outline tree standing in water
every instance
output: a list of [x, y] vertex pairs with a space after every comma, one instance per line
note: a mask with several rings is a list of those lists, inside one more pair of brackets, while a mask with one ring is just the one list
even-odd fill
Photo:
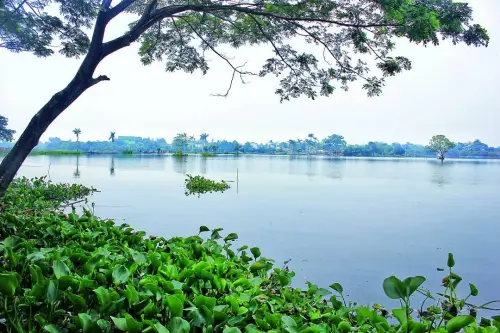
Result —
[[434, 135], [431, 139], [429, 144], [426, 148], [430, 151], [433, 152], [437, 152], [438, 156], [438, 160], [444, 161], [446, 152], [455, 147], [455, 144], [448, 139], [448, 138], [443, 135]]

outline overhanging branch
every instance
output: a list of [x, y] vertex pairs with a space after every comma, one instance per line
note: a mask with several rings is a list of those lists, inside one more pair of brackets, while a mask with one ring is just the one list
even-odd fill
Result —
[[189, 21], [185, 19], [181, 16], [177, 18], [181, 19], [188, 24], [191, 29], [205, 45], [213, 51], [217, 55], [227, 63], [233, 70], [233, 72], [229, 87], [225, 94], [215, 94], [215, 96], [227, 97], [232, 87], [234, 79], [236, 74], [239, 74], [241, 82], [245, 84], [243, 77], [245, 75], [253, 75], [258, 76], [258, 74], [252, 72], [242, 71], [239, 69], [245, 65], [239, 66], [234, 66], [228, 58], [216, 50], [214, 46], [209, 43], [193, 26]]

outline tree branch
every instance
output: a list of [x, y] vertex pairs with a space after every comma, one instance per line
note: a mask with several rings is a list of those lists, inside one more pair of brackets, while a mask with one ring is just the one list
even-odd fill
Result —
[[27, 1], [28, 0], [23, 0], [6, 18], [0, 23], [0, 27], [1, 27], [20, 9]]
[[238, 73], [240, 77], [241, 83], [245, 84], [243, 77], [243, 75], [253, 75], [257, 76], [258, 74], [250, 72], [245, 71], [241, 71], [239, 68], [243, 67], [245, 65], [239, 66], [234, 66], [227, 57], [218, 52], [208, 41], [204, 39], [202, 35], [196, 30], [190, 22], [181, 16], [177, 17], [187, 23], [192, 30], [205, 45], [209, 48], [217, 55], [227, 63], [233, 70], [233, 72], [229, 87], [225, 94], [216, 94], [216, 96], [227, 97], [231, 89], [236, 73]]
[[267, 34], [263, 29], [262, 25], [258, 21], [253, 15], [247, 15], [252, 18], [257, 25], [259, 29], [266, 39], [270, 42], [274, 49], [276, 53], [286, 65], [295, 75], [300, 76], [300, 73], [297, 73], [293, 67], [287, 62], [280, 52], [278, 48], [273, 41], [271, 37], [267, 35]]
[[122, 0], [122, 1], [108, 11], [107, 16], [108, 21], [112, 20], [112, 19], [125, 10], [137, 0]]
[[88, 87], [89, 88], [99, 83], [99, 82], [106, 81], [110, 81], [110, 78], [105, 75], [100, 75], [99, 77], [91, 79], [89, 82]]
[[357, 75], [365, 80], [367, 80], [364, 76], [360, 74], [356, 71], [351, 68], [346, 68], [329, 47], [323, 40], [312, 33], [305, 27], [299, 23], [295, 22], [289, 22], [292, 24], [301, 29], [305, 32], [312, 38], [316, 41], [324, 46], [324, 47], [330, 54], [335, 60], [339, 66], [343, 69], [351, 72]]

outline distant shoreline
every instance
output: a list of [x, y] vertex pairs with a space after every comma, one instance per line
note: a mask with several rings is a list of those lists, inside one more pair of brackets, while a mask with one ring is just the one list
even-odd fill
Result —
[[[189, 153], [184, 153], [183, 156], [200, 156], [206, 158], [211, 158], [219, 156], [234, 156], [243, 155], [247, 156], [252, 155], [264, 156], [313, 157], [349, 158], [363, 157], [364, 158], [381, 158], [404, 159], [412, 158], [427, 159], [438, 159], [433, 156], [408, 156], [386, 155], [360, 155], [352, 156], [324, 154], [308, 154], [304, 153], [294, 154], [280, 153], [276, 154], [262, 153], [237, 153], [233, 152], [221, 153], [211, 153], [208, 155], [196, 152], [191, 152]], [[68, 150], [70, 151], [63, 151], [40, 150], [36, 151], [33, 151], [28, 155], [33, 156], [81, 156], [104, 155], [138, 156], [144, 155], [149, 156], [171, 156], [180, 158], [179, 156], [175, 156], [175, 153], [171, 152], [126, 152], [87, 152]], [[499, 157], [471, 156], [450, 156], [445, 159], [475, 160], [479, 159], [492, 160], [499, 160]], [[0, 151], [0, 157], [7, 155], [8, 151]]]

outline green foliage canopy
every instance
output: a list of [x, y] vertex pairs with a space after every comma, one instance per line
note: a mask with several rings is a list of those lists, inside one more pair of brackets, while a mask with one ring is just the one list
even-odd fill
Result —
[[7, 128], [8, 124], [8, 119], [5, 117], [0, 115], [0, 140], [7, 141], [9, 142], [13, 141], [13, 135], [14, 135], [16, 131]]
[[[404, 38], [416, 43], [438, 45], [441, 39], [451, 39], [453, 43], [464, 43], [477, 46], [488, 46], [489, 36], [484, 28], [471, 22], [472, 10], [468, 4], [445, 0], [306, 0], [302, 1], [286, 0], [252, 0], [247, 2], [220, 0], [122, 0], [116, 3], [109, 0], [12, 0], [0, 2], [0, 46], [15, 52], [27, 51], [43, 57], [53, 55], [55, 41], [60, 42], [59, 53], [69, 57], [79, 57], [90, 51], [94, 58], [102, 59], [109, 54], [136, 41], [141, 43], [139, 54], [144, 65], [150, 64], [154, 61], [165, 61], [167, 71], [182, 70], [191, 73], [197, 70], [206, 73], [209, 67], [206, 57], [209, 51], [223, 59], [233, 70], [229, 90], [235, 77], [276, 75], [282, 79], [276, 92], [283, 101], [303, 95], [313, 99], [320, 95], [329, 96], [337, 87], [348, 89], [349, 84], [359, 79], [364, 80], [363, 87], [370, 96], [379, 95], [384, 84], [384, 78], [411, 69], [411, 60], [393, 54], [396, 38]], [[249, 72], [217, 49], [223, 44], [234, 48], [267, 43], [275, 54], [264, 62], [260, 72]], [[113, 40], [101, 43], [106, 25], [121, 13], [131, 13], [138, 16], [128, 32]], [[290, 41], [298, 37], [318, 47], [325, 55], [325, 61], [316, 57], [313, 48], [298, 50]], [[372, 75], [368, 58], [376, 59], [378, 72]], [[102, 47], [91, 47], [91, 38], [97, 44], [102, 43]], [[87, 30], [95, 26], [92, 38]]]
[[446, 136], [442, 135], [436, 135], [431, 138], [429, 145], [426, 148], [430, 151], [438, 153], [440, 158], [444, 158], [444, 154], [450, 150], [451, 149], [455, 147], [455, 144], [449, 140]]

